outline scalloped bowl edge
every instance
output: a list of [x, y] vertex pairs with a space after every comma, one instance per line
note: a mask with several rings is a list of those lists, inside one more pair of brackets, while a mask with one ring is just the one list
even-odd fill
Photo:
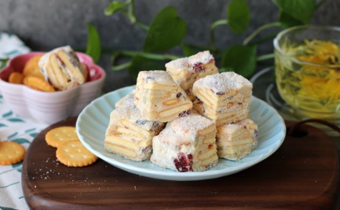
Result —
[[31, 57], [42, 54], [44, 52], [30, 52], [32, 53], [23, 54], [15, 57], [10, 60], [7, 66], [0, 71], [0, 90], [6, 104], [17, 114], [23, 117], [31, 118], [44, 123], [51, 124], [67, 118], [67, 117], [76, 116], [81, 112], [83, 108], [100, 95], [105, 80], [106, 74], [102, 68], [94, 63], [91, 57], [83, 53], [76, 53], [82, 63], [83, 62], [88, 66], [90, 79], [89, 81], [83, 84], [65, 91], [49, 92], [44, 92], [35, 90], [24, 85], [14, 84], [8, 82], [9, 75], [14, 71], [21, 72], [25, 64]]

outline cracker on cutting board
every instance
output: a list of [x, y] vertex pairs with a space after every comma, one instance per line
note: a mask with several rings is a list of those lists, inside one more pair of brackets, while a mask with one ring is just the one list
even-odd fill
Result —
[[67, 166], [72, 167], [81, 167], [90, 165], [95, 162], [98, 158], [98, 157], [93, 154], [88, 150], [84, 147], [80, 141], [68, 141], [70, 142], [66, 142], [59, 146], [56, 152], [57, 159], [62, 163]]
[[57, 148], [62, 144], [69, 141], [79, 140], [79, 139], [76, 132], [76, 128], [73, 126], [61, 126], [63, 127], [59, 127], [49, 130], [51, 131], [48, 131], [45, 137], [45, 139], [48, 145], [53, 147]]

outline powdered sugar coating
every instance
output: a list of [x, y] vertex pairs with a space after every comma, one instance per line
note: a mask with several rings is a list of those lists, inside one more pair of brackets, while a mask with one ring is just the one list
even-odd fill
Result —
[[188, 58], [178, 58], [180, 59], [176, 59], [165, 64], [166, 69], [167, 68], [184, 69], [190, 70], [191, 68], [188, 61]]
[[252, 120], [250, 119], [246, 119], [239, 121], [234, 124], [236, 124], [241, 126], [245, 126], [254, 127], [254, 126], [257, 127], [256, 123]]
[[135, 107], [134, 101], [135, 93], [134, 91], [130, 93], [124, 97], [119, 100], [115, 105], [116, 109], [118, 107], [126, 106], [124, 107]]
[[[238, 129], [246, 129], [250, 131], [251, 132], [255, 132], [258, 128], [257, 124], [253, 121], [250, 119], [245, 119], [236, 122], [232, 124], [226, 124], [219, 127], [218, 130], [220, 130], [220, 132], [230, 135], [231, 135], [236, 132], [240, 130]], [[255, 136], [254, 138], [256, 139]]]
[[211, 89], [214, 93], [218, 94], [222, 94], [229, 91], [230, 90], [240, 90], [244, 88], [251, 90], [253, 86], [251, 82], [242, 76], [237, 74], [234, 72], [226, 72], [218, 74], [210, 75], [209, 75], [196, 81], [194, 84], [194, 88], [207, 88]]
[[159, 125], [163, 125], [164, 124], [157, 121], [153, 121], [144, 119], [141, 113], [138, 108], [134, 105], [134, 92], [132, 92], [117, 102], [116, 107], [116, 108], [111, 114], [111, 116], [112, 126], [114, 126], [116, 122], [117, 124], [119, 119], [127, 119], [131, 122], [136, 124], [136, 125], [149, 131], [157, 129]]
[[171, 85], [176, 85], [172, 78], [166, 71], [160, 70], [151, 70], [149, 71], [143, 71], [139, 72], [138, 79], [136, 80], [144, 79], [146, 83], [153, 82], [160, 83], [158, 84]]
[[198, 114], [192, 114], [185, 117], [178, 118], [171, 122], [171, 126], [174, 131], [179, 134], [190, 133], [195, 134], [200, 130], [202, 130], [214, 124], [215, 123], [211, 120]]
[[167, 67], [165, 68], [184, 69], [188, 71], [194, 71], [194, 68], [193, 68], [195, 64], [200, 63], [205, 64], [211, 61], [212, 60], [214, 60], [214, 58], [210, 53], [209, 51], [202, 51], [204, 52], [200, 52], [192, 56], [185, 58], [180, 58], [167, 63], [165, 66]]
[[185, 145], [193, 143], [198, 135], [198, 131], [202, 130], [214, 124], [214, 122], [198, 114], [190, 114], [189, 116], [183, 117], [178, 118], [168, 123], [166, 127], [159, 135], [159, 139], [173, 148], [179, 146], [183, 144]]
[[204, 64], [208, 63], [209, 62], [213, 59], [214, 59], [212, 55], [211, 55], [209, 51], [202, 51], [204, 52], [200, 52], [194, 55], [189, 57], [188, 59], [190, 64], [193, 65], [196, 63], [200, 62]]

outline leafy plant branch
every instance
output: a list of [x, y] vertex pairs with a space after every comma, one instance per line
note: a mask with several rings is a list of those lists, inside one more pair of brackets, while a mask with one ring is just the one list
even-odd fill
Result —
[[108, 6], [104, 11], [104, 14], [108, 16], [112, 15], [117, 12], [119, 11], [123, 13], [130, 21], [133, 24], [135, 24], [144, 30], [147, 31], [149, 30], [149, 26], [137, 20], [135, 13], [135, 7], [134, 0], [126, 0], [125, 2], [115, 1], [111, 2]]
[[263, 55], [257, 56], [257, 45], [273, 39], [277, 33], [258, 38], [254, 41], [256, 37], [260, 36], [262, 32], [272, 27], [287, 28], [292, 26], [308, 24], [315, 11], [325, 0], [272, 0], [275, 5], [279, 8], [278, 20], [274, 22], [265, 24], [259, 27], [249, 35], [245, 39], [241, 45], [237, 45], [231, 46], [227, 49], [220, 49], [215, 46], [215, 30], [217, 27], [228, 26], [234, 34], [241, 34], [246, 30], [250, 22], [251, 15], [247, 0], [231, 0], [227, 7], [225, 19], [214, 21], [210, 27], [210, 46], [208, 47], [184, 43], [183, 40], [186, 34], [187, 27], [185, 22], [178, 14], [175, 8], [171, 7], [166, 7], [158, 13], [149, 25], [140, 22], [135, 14], [134, 0], [127, 0], [123, 2], [115, 0], [110, 3], [104, 12], [107, 15], [113, 15], [117, 12], [121, 12], [129, 19], [131, 23], [138, 26], [147, 32], [142, 51], [138, 52], [134, 51], [114, 50], [101, 50], [99, 35], [94, 26], [88, 24], [88, 40], [87, 53], [97, 61], [101, 53], [111, 53], [115, 62], [121, 56], [126, 56], [131, 57], [131, 61], [111, 68], [116, 71], [128, 68], [129, 72], [135, 78], [140, 70], [149, 69], [164, 69], [164, 62], [170, 60], [179, 58], [179, 55], [172, 55], [165, 52], [177, 46], [181, 47], [184, 56], [189, 56], [203, 50], [209, 50], [214, 54], [215, 58], [220, 58], [221, 62], [220, 71], [234, 71], [245, 76], [249, 76], [254, 72], [257, 62], [273, 58], [274, 54]]
[[226, 25], [228, 24], [228, 20], [226, 19], [222, 19], [224, 20], [219, 20], [215, 22], [211, 25], [210, 34], [210, 44], [212, 49], [216, 49], [215, 42], [215, 28], [218, 26], [222, 25]]
[[269, 28], [274, 27], [281, 27], [281, 23], [277, 22], [272, 22], [274, 23], [269, 23], [261, 26], [258, 28], [252, 33], [243, 41], [243, 45], [248, 45], [250, 41], [263, 31]]
[[[139, 56], [146, 59], [157, 60], [172, 60], [180, 58], [180, 57], [176, 55], [166, 54], [159, 54], [149, 53], [130, 51], [116, 51], [114, 56], [117, 57], [121, 55], [123, 56], [127, 56], [132, 57]], [[132, 62], [129, 62], [115, 66], [112, 66], [112, 70], [117, 71], [119, 71], [128, 68], [132, 65]]]

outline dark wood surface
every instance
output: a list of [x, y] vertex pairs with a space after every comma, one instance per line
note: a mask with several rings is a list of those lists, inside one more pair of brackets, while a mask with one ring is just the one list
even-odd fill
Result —
[[44, 139], [46, 132], [52, 128], [64, 125], [74, 125], [77, 119], [73, 118], [53, 125], [45, 129], [35, 138], [27, 152], [23, 166], [22, 175], [22, 185], [26, 201], [31, 209], [166, 209], [226, 209], [230, 210], [271, 209], [322, 210], [329, 209], [334, 203], [338, 195], [339, 183], [339, 165], [337, 153], [332, 141], [320, 130], [307, 126], [302, 127], [301, 137], [287, 137], [281, 147], [271, 156], [257, 165], [236, 174], [212, 180], [185, 182], [166, 181], [137, 176], [116, 168], [101, 160], [90, 166], [79, 168], [69, 168], [59, 163], [55, 156], [56, 149], [48, 146]]

